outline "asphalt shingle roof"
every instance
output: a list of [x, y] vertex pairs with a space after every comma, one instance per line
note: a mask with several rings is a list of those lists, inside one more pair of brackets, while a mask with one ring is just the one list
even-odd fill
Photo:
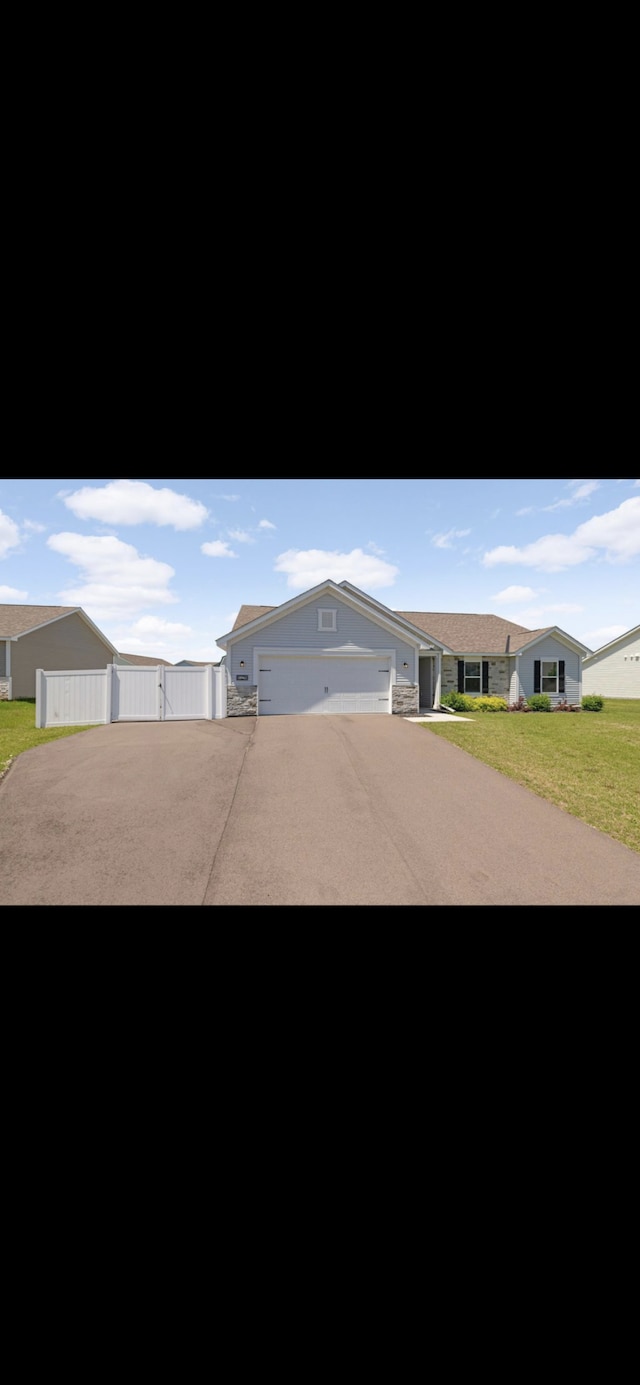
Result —
[[512, 654], [542, 633], [543, 629], [531, 630], [497, 616], [489, 614], [441, 613], [398, 611], [397, 614], [457, 652], [474, 652], [486, 654]]
[[163, 665], [169, 667], [174, 667], [171, 663], [165, 659], [148, 656], [144, 656], [136, 654], [128, 654], [119, 650], [120, 657], [133, 665], [146, 666], [154, 666]]
[[237, 614], [232, 630], [234, 631], [244, 625], [248, 624], [255, 619], [275, 609], [275, 606], [268, 606], [246, 605], [243, 604]]
[[[532, 630], [498, 616], [488, 614], [438, 613], [396, 610], [396, 614], [456, 652], [467, 653], [477, 652], [487, 655], [513, 653], [551, 627]], [[239, 610], [233, 627], [233, 631], [278, 608], [274, 606], [243, 605]]]
[[0, 609], [0, 638], [19, 636], [50, 621], [78, 610], [78, 607], [68, 606], [51, 606], [8, 604], [1, 604]]

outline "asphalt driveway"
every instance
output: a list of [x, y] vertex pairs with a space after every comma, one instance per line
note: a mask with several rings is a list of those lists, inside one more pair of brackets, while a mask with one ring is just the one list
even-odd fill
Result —
[[388, 716], [276, 716], [176, 723], [113, 723], [22, 753], [0, 782], [2, 905], [470, 905], [630, 905], [640, 903], [640, 856], [411, 722]]

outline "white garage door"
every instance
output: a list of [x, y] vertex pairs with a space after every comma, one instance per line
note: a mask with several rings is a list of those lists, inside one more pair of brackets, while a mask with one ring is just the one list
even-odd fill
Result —
[[283, 714], [387, 713], [390, 709], [390, 661], [387, 655], [353, 657], [265, 656], [259, 660], [258, 715]]

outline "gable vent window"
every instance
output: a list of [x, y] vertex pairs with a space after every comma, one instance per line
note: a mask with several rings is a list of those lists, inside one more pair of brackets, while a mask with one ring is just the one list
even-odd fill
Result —
[[337, 630], [337, 609], [318, 609], [318, 630], [328, 632]]

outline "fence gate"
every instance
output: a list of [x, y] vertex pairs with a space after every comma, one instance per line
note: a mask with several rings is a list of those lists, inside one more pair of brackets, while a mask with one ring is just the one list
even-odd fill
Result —
[[111, 720], [165, 720], [206, 719], [211, 717], [210, 696], [210, 668], [132, 667], [114, 666]]
[[36, 726], [95, 724], [113, 721], [209, 720], [225, 718], [227, 713], [225, 666], [184, 667], [107, 665], [106, 668], [90, 670], [36, 670]]

